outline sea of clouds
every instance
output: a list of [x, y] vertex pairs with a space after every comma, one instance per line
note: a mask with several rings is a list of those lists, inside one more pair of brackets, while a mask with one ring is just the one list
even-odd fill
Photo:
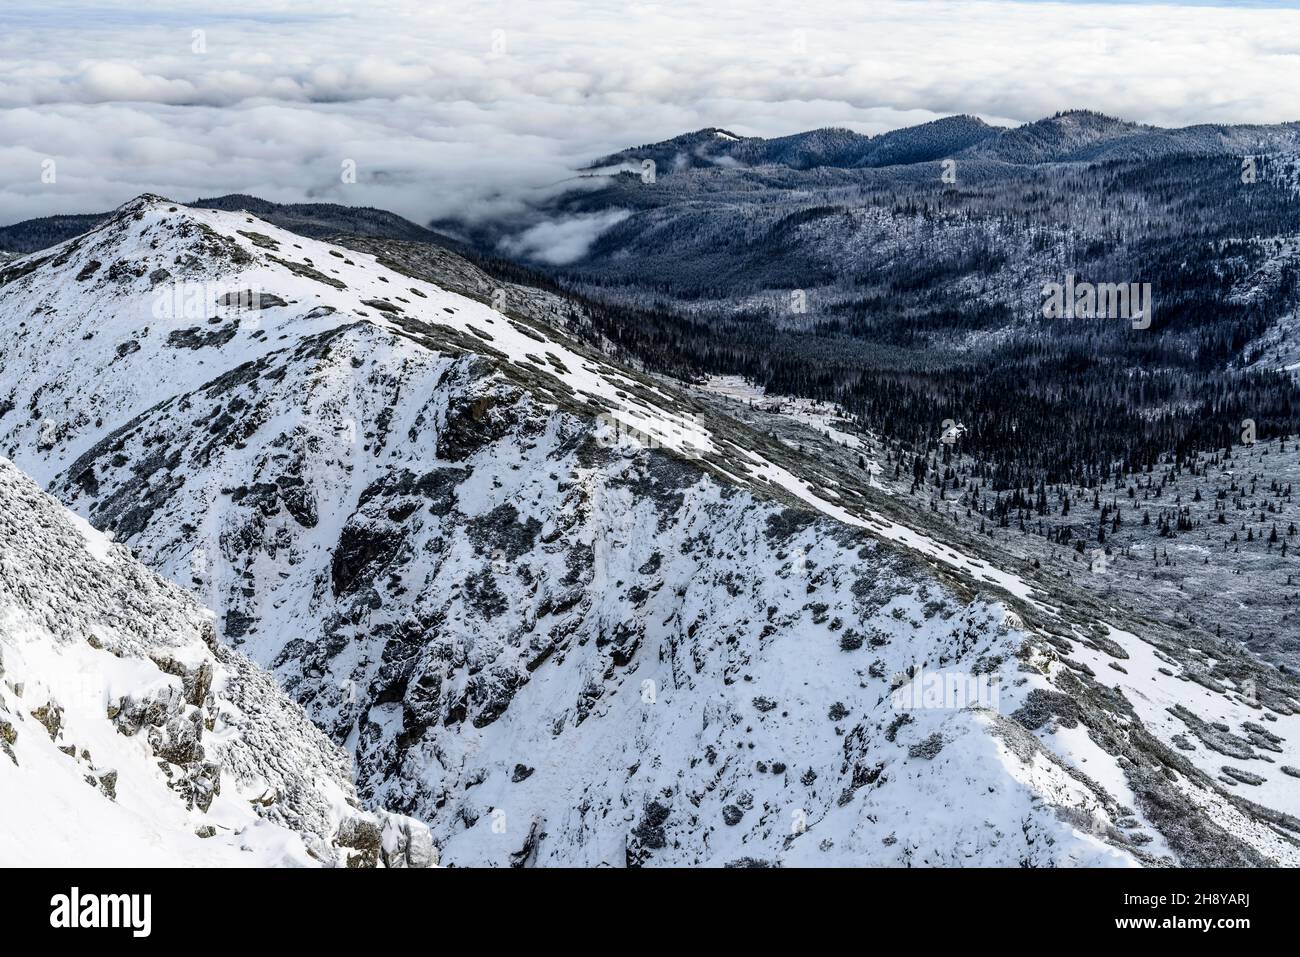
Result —
[[[1263, 6], [822, 0], [805, 8], [779, 0], [641, 3], [618, 0], [455, 1], [397, 0], [2, 0], [0, 9], [0, 224], [60, 212], [101, 211], [148, 190], [181, 200], [241, 191], [278, 201], [329, 201], [391, 209], [418, 221], [510, 214], [548, 191], [572, 187], [573, 170], [614, 151], [705, 126], [721, 126], [743, 135], [779, 135], [832, 124], [871, 134], [960, 112], [1011, 125], [1079, 106], [1160, 125], [1300, 120], [1300, 10]], [[519, 248], [572, 256], [601, 223], [571, 223], [518, 237]], [[348, 159], [356, 163], [355, 183], [340, 174]], [[42, 181], [53, 159], [54, 182]]]

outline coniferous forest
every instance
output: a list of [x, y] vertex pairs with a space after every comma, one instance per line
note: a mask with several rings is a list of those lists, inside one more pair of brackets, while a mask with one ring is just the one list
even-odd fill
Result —
[[[584, 259], [560, 266], [502, 260], [507, 223], [470, 233], [483, 262], [503, 277], [544, 270], [553, 283], [581, 299], [594, 330], [654, 368], [686, 375], [739, 374], [773, 392], [834, 401], [886, 438], [921, 447], [933, 444], [947, 418], [965, 426], [957, 448], [985, 462], [997, 487], [1025, 487], [1042, 480], [1081, 482], [1240, 442], [1250, 422], [1258, 439], [1300, 432], [1300, 385], [1281, 368], [1300, 360], [1290, 329], [1298, 296], [1300, 201], [1289, 153], [1247, 158], [1225, 148], [1207, 149], [1203, 137], [1175, 149], [1095, 114], [1065, 114], [1044, 122], [1041, 140], [1076, 119], [1099, 144], [1081, 158], [1057, 162], [1048, 146], [1003, 145], [1009, 159], [979, 142], [946, 169], [929, 148], [924, 161], [874, 168], [842, 142], [837, 153], [812, 133], [803, 155], [784, 138], [779, 148], [736, 147], [770, 164], [740, 168], [700, 162], [660, 175], [652, 185], [630, 172], [610, 178], [606, 187], [562, 199], [536, 215], [579, 216], [606, 209], [630, 209], [633, 214], [598, 237]], [[1044, 285], [1072, 275], [1081, 283], [1149, 284], [1154, 305], [1149, 329], [1124, 318], [1043, 318]], [[627, 152], [667, 157], [672, 150], [660, 144]]]

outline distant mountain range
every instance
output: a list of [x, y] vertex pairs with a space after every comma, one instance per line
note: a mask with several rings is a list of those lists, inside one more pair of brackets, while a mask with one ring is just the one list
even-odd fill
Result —
[[[1236, 125], [1206, 124], [1170, 129], [1134, 123], [1086, 110], [1074, 110], [1013, 128], [991, 126], [975, 116], [959, 115], [870, 136], [841, 128], [825, 128], [772, 138], [739, 136], [724, 129], [711, 127], [601, 157], [580, 173], [639, 166], [644, 159], [654, 159], [658, 176], [701, 169], [774, 166], [803, 171], [825, 168], [845, 170], [906, 166], [948, 159], [1024, 165], [1138, 160], [1181, 155], [1255, 155], [1300, 150], [1300, 121], [1275, 125]], [[277, 204], [245, 193], [193, 200], [190, 206], [231, 211], [246, 210], [285, 228], [316, 238], [347, 234], [426, 242], [464, 249], [454, 237], [383, 210], [326, 203]], [[111, 216], [111, 212], [43, 217], [0, 227], [0, 251], [28, 254], [86, 232]], [[460, 231], [465, 224], [448, 220], [444, 223]]]
[[981, 160], [1014, 164], [1069, 163], [1143, 159], [1182, 154], [1264, 153], [1300, 147], [1300, 122], [1277, 125], [1201, 125], [1171, 129], [1129, 122], [1086, 110], [1069, 111], [1015, 128], [994, 127], [973, 116], [955, 116], [871, 136], [840, 128], [825, 128], [776, 138], [742, 137], [720, 128], [709, 128], [605, 156], [588, 167], [595, 170], [651, 158], [665, 174], [713, 166], [781, 166], [802, 171], [822, 167], [849, 169], [907, 165], [944, 159]]
[[824, 166], [847, 168], [895, 165], [943, 158], [999, 135], [999, 130], [974, 117], [957, 116], [872, 137], [839, 128], [827, 128], [775, 138], [741, 137], [722, 129], [709, 128], [612, 154], [594, 162], [589, 169], [598, 169], [651, 158], [664, 173], [720, 165], [778, 165], [801, 170]]
[[[197, 208], [231, 211], [245, 210], [287, 229], [317, 238], [333, 235], [347, 234], [434, 243], [454, 247], [455, 241], [416, 224], [393, 213], [371, 208], [319, 203], [279, 204], [242, 194], [228, 194], [220, 197], [195, 200], [191, 205]], [[44, 217], [0, 227], [0, 250], [23, 254], [38, 251], [85, 233], [109, 219], [113, 212]]]
[[[1121, 462], [1146, 463], [1172, 449], [1224, 447], [1249, 417], [1274, 437], [1300, 430], [1300, 392], [1292, 379], [1266, 373], [1300, 369], [1297, 352], [1287, 345], [1297, 303], [1300, 125], [1153, 127], [1077, 110], [1010, 129], [961, 116], [870, 137], [832, 128], [767, 140], [708, 129], [603, 157], [584, 172], [585, 186], [498, 221], [434, 224], [483, 254], [510, 255], [572, 292], [642, 313], [642, 362], [745, 376], [777, 392], [837, 401], [886, 434], [917, 444], [927, 441], [948, 407], [968, 425], [964, 446], [997, 467], [1000, 480], [1026, 485], [1031, 474], [1084, 480]], [[1044, 313], [1044, 289], [1071, 278], [1089, 285], [1139, 284], [1154, 296], [1149, 323], [1140, 330], [1124, 319], [1060, 319]], [[547, 235], [547, 223], [590, 228], [588, 245], [560, 263], [535, 253], [527, 237]]]

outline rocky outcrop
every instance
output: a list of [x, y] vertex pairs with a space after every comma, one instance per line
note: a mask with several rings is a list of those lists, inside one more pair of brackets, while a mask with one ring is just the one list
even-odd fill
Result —
[[[82, 863], [94, 859], [105, 836], [94, 829], [100, 821], [149, 846], [117, 848], [120, 865], [159, 846], [170, 849], [163, 863], [238, 863], [251, 852], [251, 862], [367, 866], [428, 866], [436, 860], [427, 826], [408, 818], [359, 807], [346, 758], [249, 659], [218, 644], [210, 617], [185, 593], [144, 569], [123, 549], [71, 516], [4, 460], [0, 460], [0, 742], [7, 769], [0, 769], [0, 814], [11, 824], [0, 837], [0, 857], [11, 863]], [[60, 807], [82, 808], [77, 820], [33, 820], [24, 807], [43, 795]], [[77, 844], [62, 848], [53, 835], [70, 835]], [[31, 836], [48, 830], [44, 844]]]

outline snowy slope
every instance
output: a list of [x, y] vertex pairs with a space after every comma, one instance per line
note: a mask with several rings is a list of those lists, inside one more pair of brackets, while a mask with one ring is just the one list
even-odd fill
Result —
[[381, 856], [393, 863], [426, 859], [432, 850], [423, 824], [395, 816], [367, 814], [358, 808], [346, 759], [249, 660], [216, 645], [209, 617], [181, 590], [160, 580], [85, 522], [66, 512], [5, 460], [0, 460], [0, 820], [0, 866], [375, 866]]
[[[755, 863], [999, 864], [1294, 863], [1300, 826], [1281, 766], [1297, 767], [1294, 685], [1233, 659], [1207, 668], [1252, 676], [1255, 714], [1280, 742], [1239, 727], [1250, 715], [1221, 713], [1235, 683], [1211, 692], [1168, 665], [1116, 688], [1114, 664], [1151, 658], [1153, 637], [1114, 632], [1022, 575], [949, 545], [837, 474], [696, 403], [677, 389], [597, 357], [550, 328], [395, 269], [396, 262], [302, 238], [241, 214], [191, 210], [145, 196], [90, 234], [0, 270], [0, 447], [74, 509], [215, 610], [220, 637], [269, 669], [323, 731], [353, 754], [358, 791], [365, 802], [429, 821], [444, 861], [463, 865]], [[1208, 752], [1188, 761], [1163, 715], [1180, 703], [1207, 726], [1227, 721], [1237, 767], [1267, 784], [1226, 784]], [[919, 708], [911, 695], [935, 676], [985, 693]]]
[[[17, 428], [6, 418], [7, 444], [43, 445], [49, 454], [31, 464], [43, 481], [83, 452], [106, 420], [119, 425], [159, 402], [218, 375], [284, 350], [285, 346], [358, 320], [395, 333], [416, 324], [444, 338], [449, 351], [476, 351], [520, 367], [520, 374], [543, 377], [560, 396], [611, 408], [611, 415], [633, 427], [646, 422], [645, 398], [614, 368], [589, 361], [557, 341], [545, 341], [528, 327], [506, 320], [488, 305], [406, 277], [376, 263], [372, 255], [342, 251], [240, 214], [179, 207], [157, 197], [140, 197], [92, 232], [0, 270], [0, 302], [6, 315], [5, 366], [0, 383], [0, 408], [19, 412], [24, 420]], [[664, 446], [679, 448], [694, 438], [688, 421], [659, 406], [646, 426]], [[37, 361], [43, 365], [39, 386], [25, 370]]]

